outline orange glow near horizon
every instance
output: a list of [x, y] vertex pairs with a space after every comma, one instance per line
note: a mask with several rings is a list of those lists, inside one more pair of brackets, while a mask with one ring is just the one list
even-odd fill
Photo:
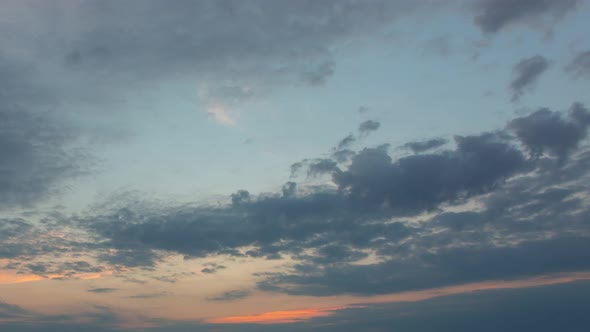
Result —
[[[36, 275], [32, 274], [25, 275], [21, 274], [13, 273], [0, 272], [0, 285], [7, 284], [15, 284], [55, 279], [64, 278], [66, 275], [57, 274], [53, 274], [45, 276]], [[105, 271], [101, 273], [86, 273], [78, 274], [71, 276], [73, 278], [85, 280], [102, 278], [103, 277], [112, 274], [112, 271]]]
[[280, 324], [293, 323], [308, 320], [313, 318], [330, 316], [336, 311], [354, 307], [352, 306], [337, 306], [339, 307], [316, 308], [267, 312], [256, 315], [234, 316], [215, 318], [207, 320], [208, 323], [217, 324], [240, 324], [245, 323], [268, 324]]

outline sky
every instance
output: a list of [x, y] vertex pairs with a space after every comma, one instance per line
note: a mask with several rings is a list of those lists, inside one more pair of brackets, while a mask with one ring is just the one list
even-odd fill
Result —
[[0, 0], [0, 331], [252, 331], [275, 332], [304, 331], [586, 331], [589, 325], [590, 287], [590, 60], [590, 1], [581, 0], [319, 0], [127, 0]]

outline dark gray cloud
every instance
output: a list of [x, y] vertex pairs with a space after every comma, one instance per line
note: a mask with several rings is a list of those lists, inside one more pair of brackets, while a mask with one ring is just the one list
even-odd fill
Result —
[[586, 51], [578, 54], [567, 64], [565, 68], [567, 72], [569, 72], [574, 78], [579, 79], [590, 79], [590, 51]]
[[509, 87], [512, 92], [512, 102], [518, 101], [525, 92], [532, 89], [541, 75], [548, 69], [550, 64], [548, 60], [542, 56], [537, 55], [529, 58], [525, 58], [521, 60], [513, 66], [513, 72], [514, 78], [510, 83]]
[[412, 212], [436, 209], [441, 202], [454, 202], [491, 190], [505, 179], [523, 170], [526, 166], [525, 158], [520, 151], [494, 134], [483, 134], [479, 136], [456, 137], [457, 149], [437, 154], [424, 154], [405, 157], [394, 162], [384, 149], [364, 149], [354, 157], [348, 170], [334, 173], [334, 181], [340, 189], [346, 191], [356, 200], [374, 206], [385, 204], [402, 212], [414, 213]]
[[378, 130], [381, 124], [377, 121], [372, 120], [368, 120], [363, 122], [359, 125], [358, 131], [361, 136], [365, 136], [374, 131]]
[[546, 0], [479, 0], [476, 4], [476, 10], [477, 14], [474, 20], [484, 33], [495, 33], [513, 24], [526, 23], [530, 23], [547, 18], [555, 20], [560, 18], [568, 12], [573, 11], [580, 2], [579, 0], [564, 0], [560, 1]]
[[583, 104], [577, 103], [570, 108], [567, 118], [563, 116], [561, 112], [555, 112], [545, 108], [539, 110], [527, 116], [515, 119], [508, 124], [508, 128], [513, 131], [522, 143], [530, 150], [531, 154], [538, 157], [546, 152], [563, 159], [573, 150], [578, 147], [579, 143], [587, 137], [588, 126], [590, 126], [590, 114]]
[[433, 149], [440, 147], [444, 145], [448, 142], [446, 139], [440, 138], [429, 139], [431, 140], [409, 142], [404, 144], [403, 147], [411, 150], [415, 153], [420, 153]]
[[242, 299], [247, 297], [251, 295], [251, 292], [246, 290], [233, 290], [224, 293], [218, 296], [208, 298], [209, 301], [234, 301]]

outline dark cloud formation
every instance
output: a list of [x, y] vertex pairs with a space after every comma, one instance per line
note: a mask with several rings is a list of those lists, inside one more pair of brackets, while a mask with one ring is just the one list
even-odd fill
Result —
[[586, 51], [578, 54], [567, 64], [565, 68], [567, 72], [569, 72], [574, 78], [579, 79], [590, 79], [590, 51]]
[[440, 138], [436, 138], [432, 139], [423, 141], [409, 142], [404, 144], [403, 147], [411, 150], [415, 153], [420, 153], [433, 149], [440, 147], [444, 145], [448, 142], [446, 139]]
[[532, 23], [545, 18], [556, 19], [560, 18], [568, 12], [573, 11], [580, 2], [579, 0], [563, 0], [559, 1], [547, 0], [477, 0], [476, 7], [477, 16], [474, 18], [475, 24], [479, 26], [484, 33], [495, 33], [511, 25], [521, 23]]
[[348, 170], [334, 173], [334, 181], [340, 189], [348, 192], [351, 197], [370, 206], [379, 206], [384, 204], [403, 213], [411, 213], [434, 209], [443, 202], [454, 202], [489, 191], [505, 179], [523, 170], [526, 166], [526, 160], [520, 151], [494, 134], [483, 134], [478, 136], [456, 136], [457, 150], [435, 154], [427, 154], [408, 156], [394, 162], [384, 149], [364, 149], [354, 157]]
[[508, 128], [514, 132], [522, 143], [530, 150], [531, 154], [538, 157], [547, 152], [563, 159], [573, 150], [578, 147], [579, 143], [587, 137], [588, 126], [590, 126], [590, 112], [581, 103], [575, 103], [569, 110], [567, 118], [563, 117], [561, 112], [555, 112], [545, 108], [539, 110], [527, 116], [515, 119], [508, 124]]
[[209, 301], [234, 301], [242, 299], [247, 297], [251, 295], [251, 292], [246, 290], [232, 290], [234, 291], [229, 291], [222, 294], [218, 296], [208, 298]]
[[541, 75], [549, 68], [550, 62], [542, 56], [537, 55], [529, 58], [525, 58], [521, 60], [513, 66], [513, 72], [514, 78], [510, 83], [509, 87], [512, 92], [512, 102], [518, 101], [525, 92], [532, 89]]

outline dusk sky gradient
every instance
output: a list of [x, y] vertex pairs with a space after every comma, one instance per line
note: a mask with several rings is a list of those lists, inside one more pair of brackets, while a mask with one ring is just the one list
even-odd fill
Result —
[[127, 0], [1, 0], [0, 13], [0, 331], [173, 331], [326, 331], [457, 331], [590, 331], [590, 57], [590, 1], [580, 0]]

